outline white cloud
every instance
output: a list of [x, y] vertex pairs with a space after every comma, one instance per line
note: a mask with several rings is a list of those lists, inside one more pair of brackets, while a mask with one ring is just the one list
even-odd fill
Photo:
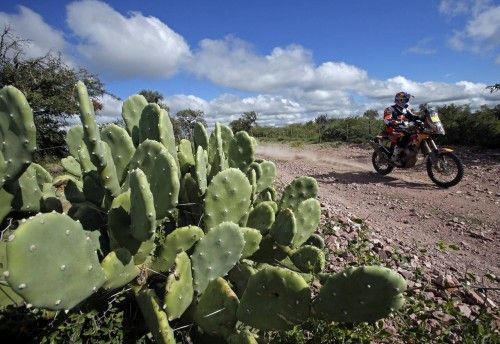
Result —
[[472, 15], [468, 21], [464, 29], [456, 31], [453, 34], [449, 39], [448, 44], [454, 49], [460, 51], [469, 51], [477, 53], [498, 52], [500, 45], [500, 6], [486, 8]]
[[103, 109], [97, 112], [96, 117], [99, 122], [112, 122], [121, 119], [121, 112], [123, 101], [115, 98], [105, 93], [98, 101], [102, 103]]
[[429, 55], [437, 53], [437, 49], [430, 46], [432, 40], [433, 39], [428, 37], [420, 40], [413, 46], [408, 48], [403, 51], [403, 54], [414, 53], [412, 54], [425, 55]]
[[261, 92], [277, 92], [296, 87], [303, 89], [325, 88], [330, 89], [344, 88], [363, 81], [367, 76], [366, 72], [354, 66], [341, 62], [326, 62], [316, 67], [312, 59], [312, 53], [299, 45], [290, 45], [284, 48], [278, 47], [273, 49], [270, 54], [263, 56], [255, 53], [250, 44], [234, 37], [228, 36], [222, 40], [205, 39], [200, 42], [200, 46], [193, 59], [193, 63], [188, 67], [190, 71], [219, 85], [242, 90]]
[[468, 15], [470, 14], [474, 16], [491, 6], [492, 2], [491, 0], [441, 0], [439, 7], [439, 11], [443, 14], [448, 16], [453, 17], [461, 15]]
[[45, 55], [50, 50], [56, 52], [60, 51], [65, 52], [67, 45], [64, 39], [63, 33], [53, 28], [48, 24], [44, 20], [39, 14], [24, 6], [18, 6], [19, 13], [15, 14], [0, 12], [0, 29], [6, 27], [10, 27], [14, 35], [22, 39], [29, 40], [29, 44], [26, 45], [25, 49], [26, 57], [31, 58]]
[[182, 36], [176, 33], [158, 18], [150, 16], [145, 16], [138, 12], [131, 12], [127, 17], [121, 14], [103, 2], [92, 0], [77, 1], [67, 5], [67, 23], [76, 36], [79, 43], [77, 49], [85, 58], [87, 63], [98, 72], [106, 73], [118, 78], [148, 77], [153, 78], [163, 78], [171, 76], [178, 70], [179, 66], [190, 54], [189, 47]]

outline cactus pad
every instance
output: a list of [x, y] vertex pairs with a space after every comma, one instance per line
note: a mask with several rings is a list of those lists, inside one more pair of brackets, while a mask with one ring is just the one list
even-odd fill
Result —
[[233, 332], [237, 320], [236, 313], [239, 303], [238, 298], [229, 285], [223, 278], [218, 278], [210, 282], [204, 294], [202, 294], [195, 309], [194, 318], [197, 324], [206, 332], [210, 334], [225, 337]]
[[134, 265], [133, 257], [131, 255], [129, 251], [123, 248], [120, 248], [110, 252], [101, 263], [104, 273], [106, 277], [106, 281], [102, 287], [106, 290], [112, 290], [123, 286], [130, 282], [138, 275], [140, 271], [138, 267]]
[[247, 287], [241, 300], [237, 313], [238, 320], [250, 326], [263, 330], [286, 330], [306, 320], [309, 315], [310, 297], [310, 291], [308, 285], [300, 275], [286, 269], [274, 267], [266, 267], [249, 278]]
[[81, 225], [64, 214], [50, 213], [38, 215], [22, 223], [10, 238], [7, 248], [8, 265], [7, 279], [10, 285], [28, 302], [34, 306], [50, 309], [70, 309], [98, 290], [105, 281], [105, 276], [99, 263], [93, 242], [83, 229]]
[[228, 152], [228, 161], [230, 167], [234, 167], [246, 172], [252, 162], [254, 161], [256, 148], [255, 144], [251, 137], [246, 131], [241, 131], [236, 133], [233, 138], [229, 141]]
[[324, 249], [325, 247], [325, 242], [323, 238], [323, 237], [318, 234], [312, 234], [304, 243], [303, 245], [311, 245], [316, 247], [320, 249]]
[[244, 247], [244, 237], [238, 225], [228, 222], [224, 222], [213, 228], [198, 242], [191, 258], [193, 263], [194, 281], [195, 290], [199, 293], [203, 293], [210, 281], [226, 274], [239, 260]]
[[32, 161], [32, 154], [36, 147], [36, 131], [33, 119], [33, 113], [22, 92], [12, 86], [5, 86], [0, 91], [0, 188], [7, 182], [17, 179], [25, 170]]
[[245, 258], [250, 256], [254, 253], [259, 249], [259, 245], [262, 238], [262, 235], [259, 230], [252, 228], [244, 227], [242, 228], [241, 229], [245, 242], [245, 244], [242, 253], [242, 258]]
[[231, 282], [232, 288], [235, 292], [239, 298], [241, 298], [247, 286], [248, 279], [257, 272], [252, 266], [244, 262], [242, 262], [235, 265], [229, 272], [227, 278]]
[[201, 228], [194, 226], [187, 226], [175, 229], [172, 233], [168, 234], [165, 238], [160, 241], [156, 257], [152, 265], [153, 270], [161, 272], [167, 272], [174, 264], [175, 259], [178, 253], [188, 250], [199, 240], [205, 235]]
[[316, 198], [318, 191], [318, 185], [316, 180], [311, 177], [304, 176], [302, 177], [298, 177], [291, 182], [284, 190], [280, 204], [280, 209], [290, 208], [294, 212], [301, 202], [310, 198]]
[[207, 168], [206, 153], [200, 145], [196, 152], [195, 162], [194, 177], [196, 181], [201, 195], [205, 194], [207, 187]]
[[402, 294], [406, 288], [406, 283], [400, 275], [393, 271], [387, 268], [375, 266], [368, 266], [356, 268], [351, 267], [338, 274], [331, 275], [321, 289], [313, 304], [313, 311], [317, 317], [330, 321], [347, 322], [373, 322], [388, 315], [402, 306], [404, 302], [404, 298]]
[[306, 245], [296, 250], [291, 254], [290, 258], [295, 266], [301, 271], [307, 273], [319, 273], [324, 269], [325, 265], [325, 256], [322, 250], [314, 246]]
[[194, 146], [197, 151], [197, 147], [201, 146], [203, 150], [208, 150], [208, 141], [209, 141], [207, 133], [205, 128], [203, 124], [199, 122], [196, 122], [193, 129], [193, 136]]
[[246, 226], [257, 229], [263, 233], [267, 233], [273, 224], [275, 220], [275, 212], [270, 204], [263, 202], [256, 205], [255, 208], [250, 211]]
[[228, 221], [236, 223], [248, 212], [251, 200], [251, 187], [246, 176], [238, 169], [231, 168], [217, 174], [212, 180], [206, 191], [205, 202], [205, 227], [207, 230], [223, 222]]
[[131, 223], [131, 233], [134, 238], [140, 241], [148, 240], [155, 233], [156, 219], [156, 215], [152, 193], [145, 174], [138, 168], [130, 172], [130, 188], [131, 192], [130, 199], [131, 207], [130, 211]]
[[180, 184], [175, 160], [165, 147], [158, 142], [150, 140], [146, 140], [140, 144], [131, 160], [129, 169], [133, 169], [138, 167], [146, 174], [150, 187], [152, 193], [155, 206], [157, 219], [165, 218], [170, 215], [177, 205], [179, 193]]
[[270, 230], [270, 234], [277, 243], [281, 245], [290, 245], [297, 232], [297, 226], [296, 219], [293, 212], [289, 209], [284, 209], [277, 214], [276, 219], [272, 226]]
[[184, 252], [180, 252], [175, 259], [175, 268], [169, 275], [166, 282], [164, 304], [163, 308], [166, 312], [169, 320], [177, 319], [183, 314], [192, 302], [194, 290], [193, 289], [193, 284], [191, 268], [191, 262], [188, 255]]
[[274, 163], [270, 161], [264, 161], [260, 163], [260, 167], [262, 172], [261, 176], [258, 178], [257, 183], [257, 192], [259, 193], [266, 189], [267, 188], [271, 187], [273, 183], [276, 176], [276, 167]]
[[127, 130], [132, 139], [134, 145], [136, 148], [139, 144], [139, 123], [142, 112], [148, 103], [144, 96], [140, 95], [134, 95], [129, 97], [123, 102], [122, 109], [122, 117], [126, 125]]
[[136, 300], [143, 316], [144, 320], [152, 335], [155, 343], [164, 344], [174, 344], [176, 343], [173, 331], [168, 322], [167, 315], [160, 307], [160, 302], [154, 291], [150, 289], [139, 289], [137, 286], [134, 290], [136, 296]]
[[320, 202], [315, 199], [311, 198], [300, 203], [294, 213], [297, 223], [297, 232], [293, 239], [292, 246], [298, 247], [304, 243], [313, 233], [317, 228], [320, 222], [321, 212]]
[[126, 130], [114, 124], [109, 124], [101, 130], [101, 134], [102, 140], [106, 142], [110, 149], [116, 170], [117, 175], [120, 182], [124, 180], [128, 165], [135, 151], [135, 147], [131, 139]]

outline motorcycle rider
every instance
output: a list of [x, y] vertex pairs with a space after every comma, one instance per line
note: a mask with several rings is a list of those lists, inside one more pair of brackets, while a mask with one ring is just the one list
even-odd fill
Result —
[[401, 130], [401, 126], [407, 121], [411, 121], [413, 122], [420, 119], [420, 116], [414, 114], [410, 108], [408, 103], [413, 96], [408, 93], [401, 91], [395, 95], [394, 104], [388, 107], [384, 111], [384, 123], [386, 126], [386, 132], [391, 142], [391, 149], [393, 150], [391, 160], [394, 163], [398, 162], [400, 155], [404, 150], [409, 141], [410, 135]]

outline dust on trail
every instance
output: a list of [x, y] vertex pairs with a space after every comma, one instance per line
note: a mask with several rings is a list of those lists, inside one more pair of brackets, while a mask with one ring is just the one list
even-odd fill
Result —
[[[318, 145], [305, 145], [301, 147], [293, 147], [283, 144], [267, 144], [259, 144], [257, 153], [260, 157], [274, 161], [278, 168], [278, 180], [287, 184], [297, 176], [306, 175], [314, 177], [320, 185], [319, 199], [338, 217], [353, 216], [366, 219], [370, 226], [387, 238], [407, 244], [414, 243], [431, 254], [436, 268], [443, 270], [450, 269], [457, 271], [474, 271], [480, 274], [491, 272], [500, 277], [500, 242], [499, 238], [500, 218], [500, 160], [496, 151], [491, 156], [479, 153], [458, 152], [465, 165], [465, 176], [461, 183], [454, 187], [447, 189], [438, 188], [428, 179], [423, 162], [411, 170], [396, 170], [387, 176], [381, 176], [375, 173], [371, 164], [372, 150], [356, 146], [329, 147]], [[456, 245], [458, 250], [439, 250], [436, 245], [440, 242]]]

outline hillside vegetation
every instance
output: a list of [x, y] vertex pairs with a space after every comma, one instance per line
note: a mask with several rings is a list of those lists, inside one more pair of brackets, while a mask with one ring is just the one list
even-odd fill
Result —
[[[264, 140], [283, 141], [328, 142], [337, 142], [360, 143], [368, 142], [375, 135], [382, 131], [384, 127], [382, 119], [364, 115], [344, 118], [328, 118], [325, 114], [312, 121], [302, 124], [293, 124], [282, 127], [264, 127], [258, 126], [252, 129], [253, 135]], [[436, 108], [446, 130], [446, 135], [437, 139], [441, 144], [475, 146], [480, 146], [490, 148], [500, 148], [500, 104], [493, 107], [483, 106], [474, 112], [469, 106], [458, 106], [453, 104]]]

